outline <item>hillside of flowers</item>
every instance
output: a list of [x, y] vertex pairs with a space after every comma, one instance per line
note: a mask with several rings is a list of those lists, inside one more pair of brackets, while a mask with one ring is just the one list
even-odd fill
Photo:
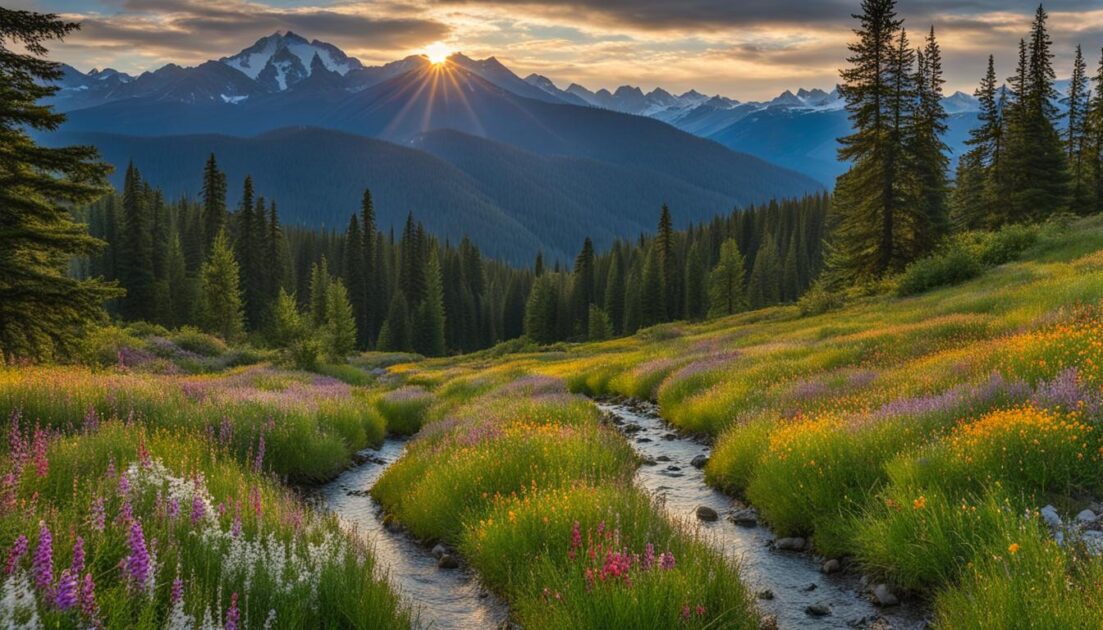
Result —
[[[736, 622], [711, 618], [716, 610], [740, 611], [737, 594], [716, 585], [728, 571], [693, 543], [693, 536], [670, 525], [624, 484], [635, 464], [623, 444], [602, 431], [594, 408], [576, 395], [619, 396], [656, 401], [663, 417], [681, 432], [698, 434], [714, 443], [706, 471], [709, 483], [751, 504], [778, 536], [806, 536], [823, 559], [839, 558], [849, 570], [888, 584], [900, 596], [929, 604], [936, 627], [1103, 628], [1103, 253], [1103, 221], [1094, 219], [1046, 228], [1020, 261], [1005, 264], [968, 283], [908, 298], [864, 297], [835, 312], [804, 317], [796, 307], [777, 307], [698, 325], [672, 324], [648, 329], [631, 338], [500, 357], [494, 350], [457, 359], [395, 365], [390, 372], [407, 388], [394, 396], [418, 405], [424, 426], [401, 462], [390, 469], [373, 491], [392, 517], [421, 536], [455, 543], [491, 586], [507, 594], [525, 627], [600, 627], [649, 619], [717, 627]], [[664, 551], [673, 554], [672, 571], [653, 570]], [[702, 572], [680, 584], [680, 572]]]
[[409, 628], [411, 617], [379, 573], [364, 539], [343, 530], [335, 519], [310, 508], [284, 482], [325, 479], [346, 465], [352, 452], [383, 439], [383, 420], [353, 387], [327, 377], [254, 366], [201, 376], [136, 373], [124, 367], [110, 369], [9, 367], [0, 371], [0, 407], [6, 427], [0, 478], [0, 543], [3, 547], [3, 574], [0, 580], [0, 628]]

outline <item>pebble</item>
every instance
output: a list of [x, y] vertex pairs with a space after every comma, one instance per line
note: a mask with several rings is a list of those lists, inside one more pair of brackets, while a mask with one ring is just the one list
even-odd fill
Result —
[[756, 527], [758, 523], [757, 514], [752, 508], [739, 508], [732, 513], [729, 517], [730, 520], [737, 525], [745, 527]]
[[670, 462], [671, 460], [670, 456], [665, 455], [661, 455], [657, 457], [656, 456], [656, 461], [663, 462]]
[[625, 424], [622, 428], [623, 433], [632, 434], [639, 432], [643, 428], [639, 425], [634, 423]]
[[459, 565], [458, 560], [453, 556], [446, 553], [439, 558], [437, 564], [438, 568], [445, 569], [456, 569]]
[[674, 465], [670, 465], [668, 466], [667, 466], [666, 470], [671, 471], [682, 471], [681, 467]]
[[888, 607], [899, 605], [899, 598], [894, 594], [892, 592], [887, 585], [882, 583], [874, 587], [873, 594], [876, 602], [879, 606]]
[[638, 443], [648, 443], [652, 442], [652, 438], [642, 437], [641, 437], [636, 439], [637, 444]]
[[775, 615], [765, 615], [761, 620], [759, 626], [759, 630], [778, 630], [778, 624], [777, 619]]
[[805, 608], [805, 611], [809, 616], [818, 617], [826, 616], [831, 614], [831, 610], [828, 604], [824, 602], [817, 602]]
[[764, 589], [756, 593], [756, 598], [763, 600], [773, 600], [775, 596], [772, 590], [768, 589]]
[[691, 464], [694, 468], [701, 469], [707, 465], [709, 460], [708, 456], [701, 454], [703, 455], [698, 455], [691, 460]]
[[1093, 523], [1097, 520], [1097, 516], [1091, 509], [1086, 509], [1077, 514], [1076, 519], [1078, 523], [1085, 524], [1089, 524]]
[[713, 508], [703, 505], [697, 507], [695, 511], [696, 517], [700, 520], [710, 522], [718, 520], [718, 513]]
[[823, 563], [821, 568], [822, 572], [826, 574], [830, 574], [835, 573], [841, 570], [841, 562], [837, 559], [830, 559]]
[[1063, 523], [1055, 507], [1051, 505], [1047, 505], [1040, 510], [1040, 513], [1043, 519], [1051, 529], [1056, 529], [1061, 527]]
[[442, 544], [438, 543], [432, 548], [431, 553], [435, 558], [439, 559], [448, 553], [447, 548]]
[[669, 441], [673, 441], [673, 440], [677, 439], [677, 435], [674, 433], [667, 433], [662, 436], [664, 440]]
[[779, 550], [792, 551], [800, 551], [804, 550], [806, 543], [805, 539], [800, 537], [788, 537], [775, 540], [775, 548]]
[[810, 583], [805, 586], [801, 588], [801, 592], [811, 592], [815, 590], [816, 590], [817, 586], [815, 583]]

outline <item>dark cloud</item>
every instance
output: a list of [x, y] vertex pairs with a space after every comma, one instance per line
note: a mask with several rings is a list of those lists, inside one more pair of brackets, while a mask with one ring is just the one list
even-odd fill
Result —
[[339, 11], [326, 8], [279, 9], [263, 5], [232, 2], [217, 4], [192, 0], [124, 0], [120, 6], [124, 13], [111, 16], [92, 15], [81, 17], [82, 29], [68, 44], [87, 49], [98, 48], [125, 49], [129, 47], [188, 61], [211, 58], [215, 53], [232, 54], [259, 38], [278, 30], [293, 30], [307, 37], [327, 41], [346, 49], [387, 51], [415, 47], [447, 36], [451, 29], [441, 22], [417, 17], [368, 15], [351, 11]]
[[[857, 0], [537, 0], [430, 0], [433, 4], [450, 5], [523, 7], [552, 15], [576, 15], [579, 11], [603, 17], [606, 21], [649, 30], [672, 30], [690, 28], [701, 30], [720, 30], [738, 26], [811, 25], [849, 22], [851, 16], [858, 8]], [[1039, 0], [929, 0], [931, 1], [903, 3], [897, 7], [902, 16], [921, 21], [935, 21], [947, 15], [977, 15], [992, 12], [1033, 13]], [[1084, 11], [1089, 3], [1084, 0], [1051, 0], [1045, 4], [1048, 11]]]

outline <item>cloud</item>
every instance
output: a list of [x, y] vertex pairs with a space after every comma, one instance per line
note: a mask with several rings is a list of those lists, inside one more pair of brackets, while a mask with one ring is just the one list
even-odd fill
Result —
[[302, 7], [282, 8], [242, 1], [214, 2], [199, 0], [123, 0], [114, 14], [101, 11], [65, 15], [82, 23], [82, 30], [57, 48], [64, 54], [65, 50], [103, 53], [108, 50], [129, 51], [143, 58], [186, 63], [194, 63], [235, 53], [259, 38], [278, 30], [293, 30], [307, 37], [327, 41], [345, 49], [365, 52], [415, 48], [448, 36], [451, 30], [447, 24], [422, 16], [369, 12], [361, 6]]

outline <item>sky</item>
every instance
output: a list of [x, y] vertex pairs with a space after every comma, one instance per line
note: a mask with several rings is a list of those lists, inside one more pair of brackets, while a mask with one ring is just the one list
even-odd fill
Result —
[[[304, 0], [8, 0], [8, 7], [53, 12], [82, 23], [82, 30], [53, 47], [53, 57], [83, 70], [110, 67], [135, 74], [170, 62], [193, 65], [235, 53], [276, 30], [291, 30], [305, 37], [330, 42], [371, 66], [419, 53], [438, 41], [473, 58], [495, 56], [522, 77], [533, 72], [545, 75], [564, 88], [574, 81], [592, 89], [630, 84], [649, 90], [658, 86], [676, 93], [691, 89], [746, 100], [771, 98], [786, 89], [834, 87], [845, 59], [860, 0], [400, 0], [373, 2]], [[1037, 0], [901, 0], [897, 9], [916, 46], [932, 25], [943, 48], [948, 91], [974, 91], [989, 54], [994, 54], [1000, 77], [1012, 75], [1018, 39], [1027, 35]], [[1103, 0], [1051, 0], [1047, 4], [1059, 78], [1070, 75], [1074, 46], [1082, 44], [1091, 74], [1098, 66], [1103, 45]]]

